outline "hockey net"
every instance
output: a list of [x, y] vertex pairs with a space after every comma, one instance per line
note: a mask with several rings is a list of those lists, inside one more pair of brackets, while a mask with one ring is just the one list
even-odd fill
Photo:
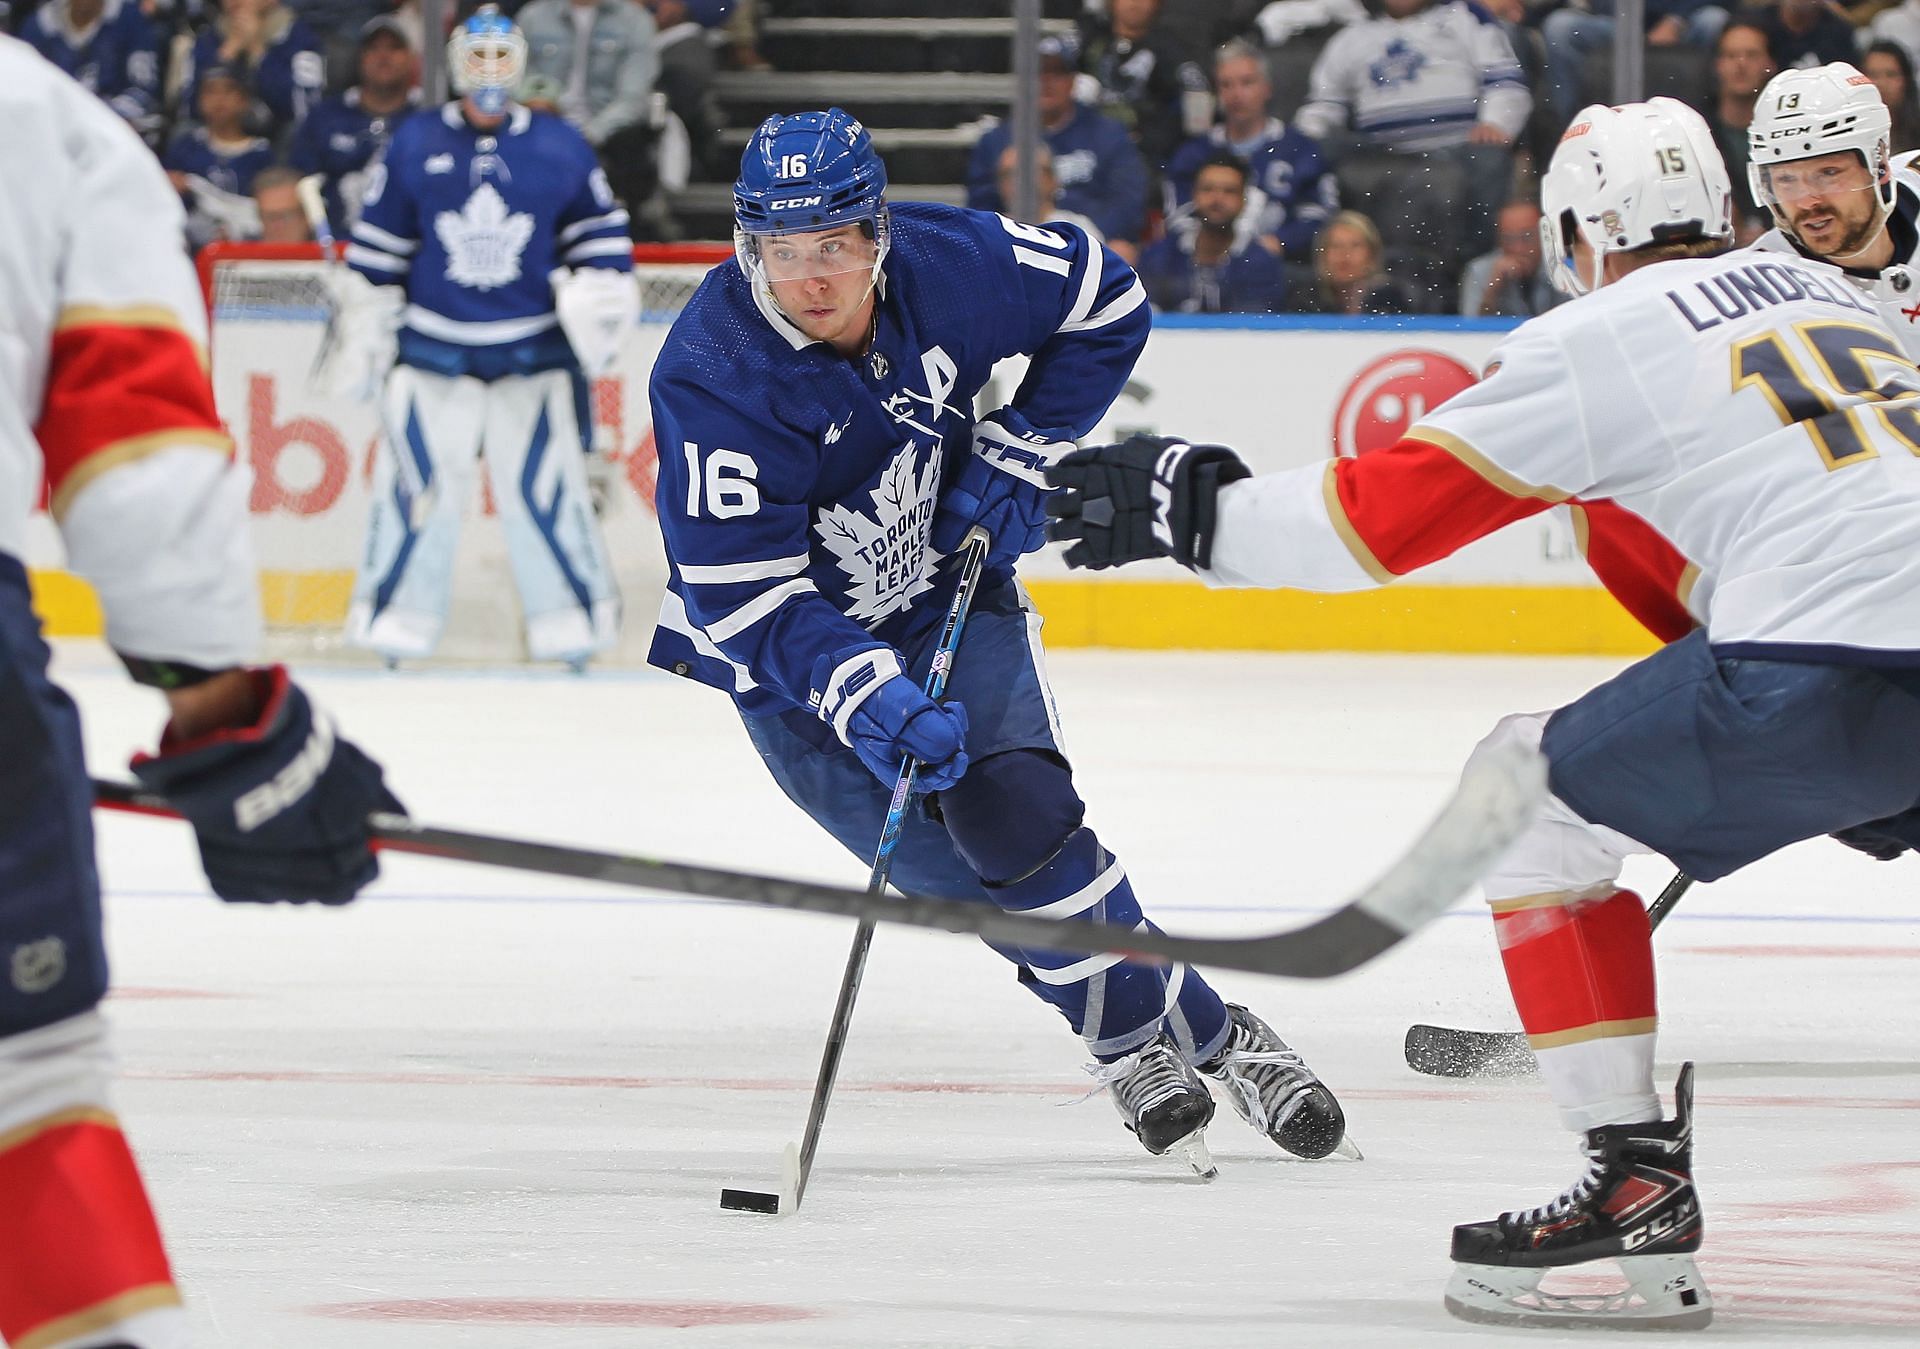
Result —
[[[270, 648], [281, 658], [367, 658], [345, 646], [340, 636], [365, 531], [371, 470], [380, 435], [375, 407], [331, 398], [315, 384], [339, 263], [325, 258], [319, 245], [216, 244], [202, 251], [198, 264], [211, 318], [211, 365], [218, 409], [254, 477], [251, 505]], [[653, 507], [656, 462], [647, 399], [647, 378], [667, 330], [708, 270], [733, 256], [724, 244], [637, 245], [634, 270], [641, 295], [641, 322], [613, 372], [593, 383], [596, 448], [616, 464], [616, 487], [602, 522], [624, 601], [623, 636], [609, 663], [642, 662], [666, 574]], [[477, 473], [455, 568], [453, 609], [438, 658], [486, 664], [526, 658], [514, 590], [484, 473]]]

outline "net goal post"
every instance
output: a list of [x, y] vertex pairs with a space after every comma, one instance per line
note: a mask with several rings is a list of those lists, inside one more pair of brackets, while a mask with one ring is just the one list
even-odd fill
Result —
[[[197, 261], [210, 319], [210, 361], [216, 404], [241, 458], [253, 471], [251, 509], [270, 649], [284, 659], [373, 659], [346, 647], [340, 636], [365, 531], [372, 466], [381, 435], [375, 406], [330, 397], [314, 381], [341, 263], [324, 256], [321, 246], [218, 243], [203, 249]], [[615, 465], [614, 487], [603, 524], [626, 610], [621, 645], [607, 663], [642, 664], [666, 577], [653, 503], [657, 463], [647, 398], [648, 374], [670, 326], [708, 271], [734, 256], [726, 244], [636, 245], [634, 253], [641, 317], [614, 370], [592, 384], [595, 448]], [[525, 659], [517, 601], [483, 472], [477, 474], [456, 563], [452, 616], [436, 659], [497, 664]]]

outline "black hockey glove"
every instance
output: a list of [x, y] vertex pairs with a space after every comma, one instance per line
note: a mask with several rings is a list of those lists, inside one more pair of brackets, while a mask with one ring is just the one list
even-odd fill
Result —
[[366, 822], [370, 812], [404, 813], [404, 808], [384, 785], [380, 766], [351, 743], [336, 736], [331, 721], [319, 715], [282, 666], [253, 671], [263, 710], [253, 726], [218, 731], [185, 743], [163, 737], [159, 755], [136, 755], [131, 768], [143, 785], [164, 796], [194, 826], [208, 880], [219, 897], [229, 901], [345, 903], [379, 874]]
[[1251, 471], [1229, 448], [1192, 444], [1170, 437], [1136, 435], [1121, 444], [1081, 449], [1065, 456], [1047, 472], [1050, 486], [1066, 489], [1048, 500], [1051, 538], [1070, 544], [1064, 556], [1069, 566], [1097, 570], [1166, 555], [1193, 569], [1211, 566], [1217, 493], [1224, 484], [1251, 476]]

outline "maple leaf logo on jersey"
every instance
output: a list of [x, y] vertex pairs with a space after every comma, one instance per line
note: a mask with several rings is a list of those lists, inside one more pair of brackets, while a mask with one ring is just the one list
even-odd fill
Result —
[[434, 221], [435, 233], [448, 255], [447, 278], [456, 284], [484, 291], [511, 284], [521, 276], [520, 257], [534, 229], [533, 217], [527, 213], [510, 213], [504, 200], [491, 183], [484, 183], [471, 195], [460, 212], [442, 211]]
[[839, 503], [822, 510], [814, 529], [849, 579], [847, 616], [869, 626], [902, 609], [933, 588], [933, 574], [940, 555], [928, 546], [928, 532], [936, 500], [941, 454], [937, 445], [919, 474], [913, 468], [919, 444], [911, 438], [902, 446], [870, 494], [875, 509], [872, 516]]
[[1370, 64], [1368, 72], [1371, 83], [1383, 88], [1413, 81], [1428, 62], [1424, 54], [1403, 39], [1396, 37], [1389, 42], [1380, 59]]

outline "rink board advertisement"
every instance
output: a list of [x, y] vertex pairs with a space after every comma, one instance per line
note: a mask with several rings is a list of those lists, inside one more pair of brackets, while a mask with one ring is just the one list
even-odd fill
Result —
[[[1578, 554], [1570, 525], [1557, 511], [1513, 526], [1422, 574], [1417, 581], [1359, 595], [1209, 591], [1170, 563], [1097, 576], [1069, 573], [1051, 550], [1022, 565], [1056, 645], [1297, 650], [1383, 650], [1620, 653], [1649, 649], [1653, 643], [1597, 586]], [[1477, 378], [1501, 334], [1493, 324], [1259, 319], [1258, 326], [1178, 318], [1162, 321], [1097, 439], [1146, 430], [1232, 445], [1260, 472], [1373, 448], [1391, 441], [1425, 410]], [[310, 379], [322, 332], [314, 315], [240, 309], [216, 311], [213, 370], [218, 407], [255, 478], [252, 501], [268, 624], [324, 649], [340, 623], [361, 543], [378, 432], [373, 406], [329, 398]], [[656, 459], [645, 390], [667, 324], [649, 322], [636, 331], [615, 374], [595, 383], [596, 442], [618, 462], [617, 491], [604, 522], [626, 604], [623, 660], [642, 660], [665, 575], [653, 505]], [[512, 588], [481, 474], [475, 474], [476, 492], [463, 542], [447, 656], [512, 658], [520, 651]], [[54, 634], [98, 632], [100, 618], [85, 587], [58, 572], [58, 542], [42, 520], [29, 547], [42, 611]], [[1006, 400], [1018, 379], [1017, 363], [1008, 363], [981, 400], [985, 409]]]

